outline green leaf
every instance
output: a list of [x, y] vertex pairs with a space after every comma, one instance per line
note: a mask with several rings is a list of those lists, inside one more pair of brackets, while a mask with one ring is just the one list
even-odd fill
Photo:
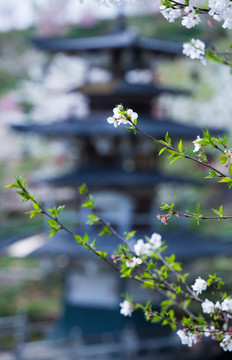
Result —
[[95, 248], [96, 239], [95, 238], [91, 244], [92, 249], [96, 249]]
[[159, 151], [158, 156], [159, 156], [168, 148], [166, 147], [163, 148]]
[[217, 182], [222, 183], [227, 183], [232, 181], [232, 179], [229, 177], [225, 177]]
[[87, 195], [88, 193], [88, 188], [86, 184], [84, 183], [77, 189], [79, 189], [79, 193], [82, 195]]
[[66, 205], [62, 205], [58, 207], [57, 210], [57, 214], [59, 214], [64, 210], [65, 206]]
[[199, 201], [196, 207], [196, 210], [198, 215], [201, 215], [200, 208], [200, 206]]
[[232, 179], [229, 177], [225, 177], [217, 182], [222, 183], [227, 183], [228, 188], [230, 189], [232, 186]]
[[170, 139], [169, 135], [167, 131], [165, 138], [166, 143], [168, 143], [168, 145], [171, 145], [171, 137]]
[[101, 258], [105, 258], [107, 255], [107, 253], [99, 250], [95, 252], [97, 253], [95, 254], [98, 254]]
[[174, 263], [172, 266], [173, 269], [177, 271], [182, 271], [182, 268], [180, 264], [178, 263]]
[[154, 288], [154, 280], [145, 280], [143, 283], [143, 287], [146, 288]]
[[136, 230], [134, 230], [128, 233], [126, 232], [124, 232], [124, 235], [127, 241], [131, 239], [133, 236], [134, 238], [134, 236], [136, 232]]
[[152, 260], [150, 260], [147, 266], [147, 269], [150, 270], [154, 268], [154, 264]]
[[96, 216], [93, 214], [89, 214], [88, 216], [89, 220], [85, 223], [91, 225], [98, 223], [100, 219]]
[[50, 230], [49, 237], [50, 238], [59, 231], [54, 228], [53, 228]]
[[83, 238], [83, 242], [84, 244], [88, 243], [89, 239], [89, 237], [87, 233], [86, 232]]
[[15, 183], [14, 184], [10, 184], [5, 186], [7, 188], [20, 188], [19, 184]]
[[48, 220], [49, 225], [53, 228], [56, 228], [58, 224], [57, 223], [55, 220], [49, 219]]
[[210, 170], [209, 173], [209, 175], [204, 178], [217, 178], [219, 176], [214, 170]]
[[126, 277], [130, 277], [132, 269], [131, 268], [127, 268], [129, 269], [124, 270], [121, 276], [122, 278]]
[[37, 210], [32, 210], [25, 213], [29, 215], [30, 215], [30, 219], [31, 219], [36, 215], [42, 212], [43, 211], [39, 209]]
[[82, 245], [83, 244], [83, 240], [81, 236], [77, 235], [74, 234], [73, 236], [76, 241], [80, 244]]
[[181, 138], [178, 145], [178, 149], [181, 153], [183, 149], [182, 141]]
[[111, 233], [110, 229], [106, 226], [104, 226], [102, 230], [98, 235], [99, 236], [108, 235], [112, 234]]

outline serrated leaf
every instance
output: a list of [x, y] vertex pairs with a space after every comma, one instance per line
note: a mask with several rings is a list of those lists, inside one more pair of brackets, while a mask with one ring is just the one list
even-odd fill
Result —
[[178, 149], [181, 153], [183, 149], [183, 147], [182, 140], [180, 139], [178, 146]]

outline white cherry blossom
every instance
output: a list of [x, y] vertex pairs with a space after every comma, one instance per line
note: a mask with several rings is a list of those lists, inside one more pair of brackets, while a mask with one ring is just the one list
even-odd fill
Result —
[[202, 291], [206, 290], [207, 288], [207, 282], [203, 279], [200, 277], [198, 277], [195, 281], [194, 285], [191, 286], [192, 288], [196, 293], [196, 295], [198, 295], [202, 293]]
[[192, 39], [191, 42], [183, 44], [183, 51], [182, 51], [184, 55], [188, 56], [192, 59], [199, 59], [204, 65], [206, 64], [205, 57], [205, 45], [201, 40], [197, 39]]
[[151, 245], [153, 250], [154, 250], [158, 249], [161, 245], [162, 244], [161, 239], [162, 238], [160, 234], [156, 233], [153, 233], [149, 241], [149, 242]]
[[213, 302], [208, 300], [209, 299], [205, 299], [205, 300], [201, 305], [204, 313], [211, 314], [209, 313], [214, 313], [215, 307], [215, 306]]
[[187, 346], [192, 347], [192, 345], [197, 343], [198, 342], [196, 334], [193, 334], [189, 332], [186, 332], [182, 330], [178, 330], [177, 333], [177, 334], [180, 338], [183, 345], [189, 345]]
[[223, 349], [225, 351], [232, 351], [232, 336], [228, 334], [226, 334], [220, 344], [220, 345]]
[[127, 261], [126, 262], [126, 266], [130, 268], [134, 268], [136, 265], [140, 265], [142, 262], [142, 260], [140, 258], [134, 257], [132, 258]]
[[201, 144], [199, 144], [199, 140], [200, 141], [204, 139], [200, 138], [200, 136], [198, 135], [196, 140], [193, 141], [194, 147], [193, 153], [194, 152], [198, 152], [201, 148]]
[[121, 304], [120, 302], [120, 306], [121, 308], [120, 313], [125, 316], [131, 316], [133, 311], [134, 310], [131, 302], [127, 300], [124, 300]]
[[[129, 109], [126, 111], [126, 114], [130, 119], [134, 124], [134, 121], [138, 118], [138, 114], [131, 109]], [[125, 123], [129, 122], [125, 120]]]
[[221, 309], [224, 311], [232, 311], [232, 299], [228, 298], [226, 298], [226, 300], [225, 298], [221, 304]]
[[140, 238], [134, 246], [134, 250], [137, 256], [146, 255], [150, 256], [152, 252], [151, 247], [149, 243], [143, 243], [145, 242], [141, 239]]

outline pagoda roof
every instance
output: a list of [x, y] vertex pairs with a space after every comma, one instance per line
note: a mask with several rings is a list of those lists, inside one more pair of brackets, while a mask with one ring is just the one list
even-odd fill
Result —
[[[168, 247], [165, 251], [165, 255], [170, 255], [175, 253], [177, 259], [185, 260], [202, 257], [217, 256], [224, 255], [228, 256], [232, 254], [232, 243], [230, 242], [205, 237], [196, 235], [197, 234], [177, 230], [173, 230], [162, 235], [163, 239], [168, 246]], [[43, 245], [30, 253], [29, 256], [40, 257], [53, 257], [61, 255], [66, 255], [72, 258], [84, 259], [93, 258], [97, 258], [94, 254], [83, 247], [78, 246], [73, 237], [61, 231], [60, 233], [55, 235], [51, 238]], [[116, 238], [112, 236], [105, 236], [99, 237], [97, 236], [98, 232], [90, 227], [88, 231], [90, 241], [96, 237], [96, 249], [104, 251], [110, 255], [116, 250], [121, 242]], [[136, 239], [143, 238], [145, 234], [141, 232], [136, 234]], [[85, 234], [79, 234], [83, 236]]]
[[146, 107], [150, 106], [150, 102], [153, 97], [163, 94], [182, 95], [186, 96], [191, 94], [190, 90], [181, 89], [159, 85], [160, 84], [150, 84], [128, 83], [124, 81], [119, 81], [121, 82], [116, 82], [100, 84], [88, 84], [78, 89], [78, 91], [89, 97], [91, 106], [94, 107], [93, 102], [97, 102], [102, 107], [104, 103], [105, 107], [110, 105], [111, 107], [118, 103], [122, 102], [127, 105], [127, 102], [139, 106], [140, 103], [143, 103]]
[[121, 50], [131, 48], [139, 50], [143, 50], [150, 51], [157, 54], [170, 55], [182, 55], [183, 44], [176, 42], [139, 36], [136, 32], [127, 29], [113, 34], [90, 37], [78, 38], [49, 38], [35, 37], [31, 39], [33, 44], [39, 49], [52, 52], [73, 52], [73, 53], [85, 51], [90, 52], [109, 50]]
[[[63, 121], [56, 121], [49, 123], [14, 124], [10, 125], [12, 129], [19, 132], [29, 133], [33, 133], [48, 137], [73, 137], [96, 136], [128, 136], [128, 131], [118, 126], [117, 128], [107, 123], [107, 117], [111, 116], [111, 113], [107, 112], [92, 112], [88, 117], [79, 119], [75, 118], [69, 118]], [[144, 114], [139, 117], [138, 124], [145, 132], [155, 136], [157, 138], [163, 138], [167, 132], [168, 132], [171, 137], [182, 137], [191, 139], [202, 133], [202, 128], [198, 126], [188, 125], [175, 122], [167, 118], [161, 120], [157, 120], [149, 114]], [[222, 129], [209, 129], [210, 133], [216, 136], [224, 131]]]
[[103, 166], [99, 165], [99, 166], [84, 167], [77, 170], [72, 171], [72, 172], [48, 178], [40, 178], [36, 177], [35, 183], [43, 183], [50, 184], [60, 186], [64, 185], [75, 186], [83, 184], [84, 182], [88, 184], [91, 188], [108, 188], [115, 187], [120, 188], [124, 187], [128, 188], [128, 186], [132, 187], [141, 186], [153, 186], [158, 183], [190, 183], [199, 184], [203, 185], [201, 181], [197, 181], [193, 179], [185, 179], [172, 176], [174, 175], [167, 176], [160, 173], [156, 170], [143, 170], [141, 169], [128, 172], [118, 167]]

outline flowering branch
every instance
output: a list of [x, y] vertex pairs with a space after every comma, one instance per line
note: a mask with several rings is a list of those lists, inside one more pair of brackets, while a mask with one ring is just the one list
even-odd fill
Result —
[[[183, 149], [182, 140], [179, 141], [178, 149], [174, 148], [171, 143], [171, 139], [167, 133], [164, 140], [159, 140], [147, 133], [137, 126], [137, 122], [138, 114], [129, 109], [125, 111], [122, 105], [117, 105], [114, 109], [114, 116], [107, 119], [108, 123], [110, 124], [114, 123], [115, 127], [122, 124], [129, 124], [130, 126], [124, 128], [135, 131], [133, 133], [139, 132], [154, 142], [164, 147], [160, 150], [159, 155], [160, 155], [165, 151], [169, 152], [172, 159], [171, 163], [181, 158], [189, 159], [210, 169], [212, 175], [207, 177], [214, 177], [227, 178], [228, 176], [227, 174], [222, 172], [211, 165], [207, 162], [198, 159], [186, 154], [186, 148]], [[199, 138], [193, 142], [199, 146], [195, 147], [194, 152], [200, 150], [201, 146], [205, 146], [210, 145], [214, 148], [222, 152], [224, 156], [223, 159], [224, 164], [226, 155], [218, 146], [215, 142], [222, 144], [227, 149], [225, 142], [227, 141], [225, 137], [222, 139], [212, 138], [207, 129], [204, 133], [204, 139], [197, 137]]]
[[230, 220], [232, 219], [232, 215], [224, 215], [223, 210], [223, 206], [221, 205], [219, 209], [213, 209], [212, 207], [211, 211], [217, 215], [219, 216], [205, 216], [201, 214], [200, 207], [199, 203], [197, 204], [195, 213], [190, 211], [186, 210], [186, 213], [182, 213], [174, 209], [174, 202], [170, 205], [163, 203], [160, 207], [160, 209], [164, 211], [168, 211], [166, 215], [157, 215], [158, 219], [165, 224], [167, 224], [167, 223], [172, 216], [180, 217], [191, 218], [197, 221], [198, 225], [200, 220], [219, 220], [217, 221], [226, 220]]

